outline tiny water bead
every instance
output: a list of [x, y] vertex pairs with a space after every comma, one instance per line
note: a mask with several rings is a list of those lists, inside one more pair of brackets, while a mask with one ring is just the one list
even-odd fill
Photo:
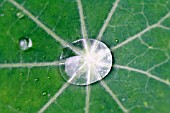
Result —
[[46, 56], [42, 56], [42, 57], [45, 61], [46, 57]]
[[20, 19], [24, 17], [25, 16], [23, 12], [18, 12], [16, 15], [18, 19]]
[[49, 79], [52, 77], [48, 76], [45, 78]]
[[27, 50], [32, 47], [32, 40], [30, 38], [24, 37], [25, 38], [21, 38], [19, 41], [19, 45], [21, 50]]
[[42, 96], [46, 96], [47, 94], [46, 90], [45, 92], [44, 90], [42, 93]]
[[119, 39], [115, 39], [116, 43], [119, 43]]
[[65, 60], [65, 65], [60, 65], [60, 71], [65, 80], [70, 83], [72, 84], [79, 85], [88, 85], [96, 82], [99, 81], [106, 76], [110, 72], [112, 65], [112, 56], [111, 52], [107, 46], [104, 43], [97, 40], [92, 39], [84, 40], [86, 39], [82, 39], [75, 41], [71, 44], [80, 50], [82, 50], [82, 52], [83, 54], [78, 55], [74, 53], [71, 49], [67, 47], [63, 49], [63, 51], [60, 57], [60, 60]]
[[35, 78], [34, 81], [37, 82], [39, 81], [39, 78]]
[[125, 98], [122, 98], [122, 101], [125, 101]]

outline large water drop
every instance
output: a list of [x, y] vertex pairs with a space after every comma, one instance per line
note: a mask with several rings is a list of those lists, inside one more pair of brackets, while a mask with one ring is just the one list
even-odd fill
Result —
[[[100, 80], [106, 76], [109, 72], [111, 70], [112, 64], [112, 56], [111, 52], [107, 46], [104, 43], [97, 40], [91, 39], [87, 40], [83, 39], [79, 40], [78, 40], [72, 43], [74, 47], [81, 49], [83, 54], [79, 55], [75, 54], [70, 48], [64, 48], [63, 52], [60, 58], [62, 59], [60, 60], [65, 60], [65, 65], [61, 65], [60, 68], [62, 75], [69, 83], [77, 85], [88, 85], [96, 82]], [[85, 45], [89, 47], [84, 47]]]

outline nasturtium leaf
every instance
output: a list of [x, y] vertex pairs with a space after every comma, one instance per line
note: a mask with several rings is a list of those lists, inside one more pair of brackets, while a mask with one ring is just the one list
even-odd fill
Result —
[[[0, 113], [33, 113], [37, 112], [58, 113], [120, 113], [124, 112], [135, 113], [169, 113], [170, 99], [170, 23], [170, 0], [0, 0]], [[60, 57], [65, 47], [69, 47], [73, 50], [79, 50], [72, 45], [72, 42], [83, 38], [96, 39], [102, 41], [109, 48], [112, 53], [113, 61], [112, 69], [106, 77], [100, 81], [86, 86], [82, 86], [70, 84], [62, 77], [62, 73], [58, 65], [63, 65], [63, 61], [61, 61]], [[26, 49], [21, 48], [20, 41], [24, 38], [29, 38], [32, 42], [32, 46]]]

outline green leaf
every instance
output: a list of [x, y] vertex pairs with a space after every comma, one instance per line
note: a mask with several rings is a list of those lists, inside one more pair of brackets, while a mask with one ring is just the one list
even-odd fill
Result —
[[[124, 112], [137, 113], [169, 113], [170, 97], [170, 48], [170, 4], [169, 0], [81, 0], [23, 0], [0, 0], [0, 112], [5, 113], [18, 113], [22, 112], [27, 113], [41, 112], [54, 113], [80, 113], [84, 112], [89, 113], [120, 113]], [[59, 69], [60, 57], [64, 46], [71, 43], [76, 40], [81, 39], [88, 35], [88, 37], [100, 40], [106, 44], [112, 52], [114, 62], [113, 67], [108, 75], [100, 81], [88, 86], [83, 86], [71, 85], [64, 80]], [[19, 40], [24, 37], [32, 40], [33, 46], [27, 50], [24, 51], [20, 49]]]

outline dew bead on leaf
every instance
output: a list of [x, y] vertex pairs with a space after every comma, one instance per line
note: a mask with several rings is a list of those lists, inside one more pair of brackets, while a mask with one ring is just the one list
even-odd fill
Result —
[[122, 98], [122, 101], [125, 101], [125, 98]]
[[116, 43], [119, 43], [119, 39], [115, 39]]
[[34, 81], [37, 82], [39, 81], [39, 78], [35, 78]]
[[42, 56], [42, 57], [45, 61], [46, 57], [46, 56]]
[[[150, 112], [170, 113], [169, 105], [170, 101], [169, 95], [170, 81], [169, 75], [170, 71], [169, 59], [170, 55], [169, 51], [170, 45], [169, 41], [170, 33], [170, 19], [169, 0], [108, 0], [95, 1], [91, 2], [87, 0], [77, 0], [73, 1], [67, 0], [47, 0], [44, 2], [36, 0], [25, 1], [19, 0], [0, 0], [0, 28], [2, 28], [0, 34], [0, 74], [5, 76], [0, 76], [1, 91], [0, 98], [0, 113], [19, 112], [34, 112], [43, 113], [48, 112], [52, 113], [61, 112], [65, 112], [106, 113], [137, 113]], [[24, 36], [31, 36], [23, 40], [19, 39]], [[109, 48], [105, 47], [103, 42], [107, 43]], [[85, 87], [73, 85], [87, 85]], [[89, 39], [90, 36], [97, 40]], [[70, 42], [74, 40], [78, 40], [72, 43]], [[62, 75], [65, 80], [61, 79]], [[33, 46], [36, 49], [32, 50]], [[60, 56], [61, 61], [58, 61]], [[107, 77], [106, 80], [102, 78]], [[110, 49], [113, 54], [111, 54]]]
[[48, 76], [45, 78], [49, 79], [52, 77]]
[[44, 90], [42, 93], [42, 96], [46, 96], [47, 94], [46, 90], [45, 92]]
[[27, 50], [32, 47], [33, 44], [31, 39], [26, 37], [24, 37], [19, 40], [19, 45], [21, 50]]
[[23, 12], [19, 12], [17, 13], [16, 14], [17, 18], [20, 19], [24, 17], [25, 16]]
[[75, 41], [72, 43], [74, 47], [81, 48], [81, 49], [83, 53], [82, 55], [77, 55], [68, 48], [64, 48], [63, 52], [60, 58], [61, 60], [65, 60], [65, 65], [63, 66], [62, 64], [60, 67], [60, 71], [63, 77], [70, 83], [77, 85], [88, 85], [96, 82], [99, 81], [107, 75], [111, 69], [112, 65], [112, 56], [111, 52], [107, 46], [104, 43], [97, 40], [92, 39], [84, 40], [86, 39], [82, 39], [80, 40]]

